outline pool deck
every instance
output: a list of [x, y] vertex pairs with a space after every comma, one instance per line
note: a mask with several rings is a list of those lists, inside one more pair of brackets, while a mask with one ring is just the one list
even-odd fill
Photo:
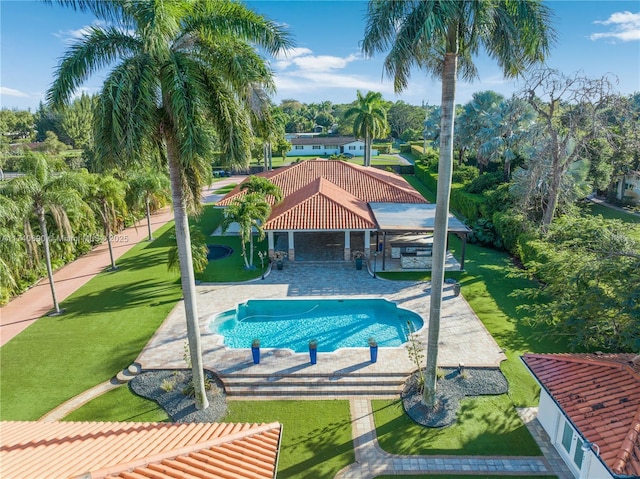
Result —
[[[274, 270], [262, 280], [239, 284], [202, 284], [197, 286], [204, 366], [225, 378], [243, 378], [251, 383], [247, 387], [232, 394], [238, 395], [256, 388], [257, 377], [272, 382], [286, 382], [286, 378], [308, 378], [325, 378], [335, 386], [348, 377], [392, 377], [406, 378], [417, 368], [409, 359], [405, 347], [380, 348], [377, 363], [370, 363], [368, 348], [344, 348], [331, 353], [318, 352], [318, 364], [310, 365], [308, 353], [296, 353], [288, 349], [263, 349], [261, 364], [253, 365], [250, 349], [230, 349], [222, 344], [222, 337], [209, 331], [209, 322], [215, 314], [228, 310], [249, 299], [322, 297], [327, 298], [384, 298], [421, 315], [426, 325], [416, 333], [421, 343], [427, 344], [430, 284], [422, 282], [388, 281], [374, 278], [365, 270], [358, 271], [351, 262], [319, 263], [295, 263], [286, 263], [284, 270]], [[445, 285], [441, 319], [439, 366], [496, 367], [507, 358], [462, 296], [454, 297], [451, 285]], [[137, 362], [145, 369], [185, 368], [186, 364], [183, 359], [186, 329], [183, 303], [179, 302], [138, 357]], [[334, 388], [325, 388], [322, 395], [342, 395]], [[293, 384], [291, 393], [299, 393], [306, 387]], [[345, 393], [352, 392], [355, 385], [344, 384]], [[264, 390], [267, 395], [287, 395], [287, 394]]]

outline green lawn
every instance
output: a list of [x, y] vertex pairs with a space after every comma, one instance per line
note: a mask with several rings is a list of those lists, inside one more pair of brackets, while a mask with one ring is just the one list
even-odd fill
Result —
[[159, 406], [156, 402], [143, 398], [131, 392], [126, 384], [125, 384], [94, 399], [65, 417], [64, 421], [95, 421], [118, 422], [170, 422], [171, 420], [163, 408]]
[[484, 396], [465, 399], [461, 402], [456, 424], [443, 428], [426, 428], [413, 422], [405, 413], [400, 400], [372, 400], [379, 445], [386, 451], [395, 454], [430, 455], [494, 455], [517, 456], [539, 456], [543, 454], [517, 414], [509, 398], [505, 395], [498, 396]]
[[[500, 475], [486, 475], [482, 474], [466, 475], [452, 475], [447, 473], [443, 474], [439, 474], [431, 473], [433, 474], [421, 475], [402, 475], [401, 478], [424, 479], [430, 479], [434, 477], [445, 477], [448, 479], [557, 479], [557, 476], [543, 476], [535, 475], [537, 476], [521, 475], [514, 476]], [[399, 476], [395, 475], [384, 475], [375, 477], [375, 479], [398, 479]]]
[[616, 210], [603, 205], [591, 202], [587, 202], [582, 205], [582, 208], [587, 212], [593, 215], [600, 215], [606, 219], [619, 219], [625, 222], [634, 223], [640, 223], [640, 216], [622, 211]]
[[168, 272], [166, 266], [172, 222], [156, 232], [157, 239], [153, 243], [141, 242], [118, 260], [119, 269], [115, 272], [103, 272], [62, 302], [65, 314], [55, 317], [43, 317], [0, 348], [0, 359], [2, 366], [2, 380], [0, 384], [0, 419], [5, 420], [35, 420], [65, 401], [98, 384], [108, 380], [133, 361], [181, 297], [177, 274]]
[[355, 461], [351, 431], [351, 422], [348, 401], [343, 400], [325, 401], [235, 401], [229, 400], [228, 405], [228, 414], [223, 420], [227, 422], [270, 422], [277, 421], [283, 424], [283, 435], [278, 468], [278, 478], [332, 478], [339, 470]]

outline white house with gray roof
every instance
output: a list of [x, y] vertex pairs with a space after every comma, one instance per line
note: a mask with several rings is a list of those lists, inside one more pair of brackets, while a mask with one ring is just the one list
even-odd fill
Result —
[[[289, 151], [288, 156], [324, 156], [337, 155], [347, 153], [356, 156], [364, 156], [365, 150], [365, 142], [352, 137], [342, 137], [320, 136], [308, 137], [303, 137], [291, 138], [292, 149]], [[372, 148], [372, 156], [378, 155], [378, 151]]]

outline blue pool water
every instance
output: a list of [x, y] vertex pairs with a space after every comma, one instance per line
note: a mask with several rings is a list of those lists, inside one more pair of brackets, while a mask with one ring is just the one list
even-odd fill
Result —
[[211, 331], [225, 337], [224, 343], [231, 348], [250, 348], [253, 338], [259, 338], [263, 348], [290, 348], [297, 352], [307, 351], [309, 339], [318, 339], [318, 351], [329, 352], [346, 347], [368, 347], [368, 338], [374, 338], [381, 347], [399, 346], [407, 341], [409, 320], [415, 332], [423, 326], [423, 319], [414, 312], [397, 307], [394, 303], [381, 299], [346, 299], [294, 300], [250, 300], [237, 306], [234, 310], [226, 311], [215, 316], [210, 325]]

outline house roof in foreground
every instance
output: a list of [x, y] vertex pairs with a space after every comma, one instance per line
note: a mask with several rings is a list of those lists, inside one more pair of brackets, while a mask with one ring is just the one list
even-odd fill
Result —
[[562, 354], [525, 354], [522, 359], [544, 388], [549, 393], [586, 440], [597, 445], [600, 451], [600, 457], [614, 475], [640, 477], [640, 375], [638, 371], [640, 357], [632, 355]]
[[[301, 162], [293, 165], [257, 175], [265, 177], [282, 189], [283, 201], [275, 206], [270, 217], [263, 227], [268, 230], [359, 229], [374, 229], [376, 224], [368, 205], [373, 202], [423, 204], [427, 202], [414, 188], [401, 177], [393, 173], [336, 160], [313, 159]], [[240, 184], [216, 204], [220, 206], [226, 206], [244, 193]]]
[[187, 479], [208, 477], [215, 478], [265, 478], [272, 479], [275, 475], [281, 430], [280, 423], [262, 424], [200, 423], [182, 424], [178, 423], [54, 422], [1, 422], [0, 427], [0, 469], [3, 478], [57, 478], [88, 478]]

